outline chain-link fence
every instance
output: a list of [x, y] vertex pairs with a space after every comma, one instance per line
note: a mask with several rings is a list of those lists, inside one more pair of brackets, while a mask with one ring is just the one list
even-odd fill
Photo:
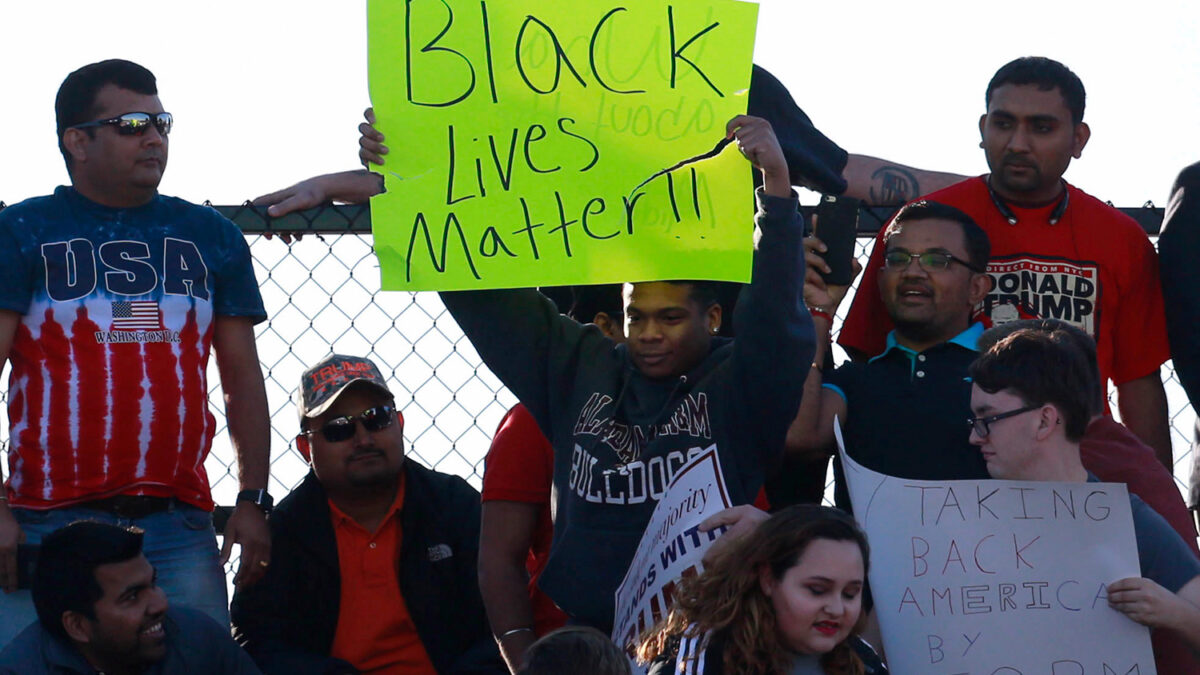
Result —
[[[516, 400], [484, 366], [434, 293], [379, 292], [377, 262], [371, 252], [369, 211], [363, 207], [330, 207], [268, 222], [261, 210], [248, 207], [219, 207], [247, 232], [270, 319], [259, 328], [258, 347], [268, 385], [275, 441], [273, 448], [272, 492], [283, 494], [302, 477], [305, 468], [291, 441], [298, 427], [291, 399], [302, 370], [330, 352], [366, 355], [380, 363], [405, 414], [409, 455], [438, 470], [462, 475], [478, 487], [490, 438], [504, 411]], [[1190, 467], [1190, 436], [1194, 415], [1169, 362], [1162, 372], [1167, 386], [1175, 445], [1176, 475], [1181, 487]], [[218, 502], [227, 503], [235, 488], [226, 438], [218, 436], [209, 465]], [[895, 210], [888, 208], [862, 208], [860, 215], [857, 255], [864, 264], [875, 234]], [[1162, 219], [1162, 210], [1149, 205], [1124, 210], [1154, 236]], [[302, 238], [289, 244], [263, 235], [269, 232], [302, 232]]]
[[[441, 471], [461, 475], [478, 488], [490, 439], [504, 412], [517, 401], [484, 365], [434, 293], [381, 292], [366, 206], [328, 207], [269, 221], [260, 208], [216, 207], [246, 231], [269, 319], [257, 327], [257, 346], [266, 383], [273, 431], [270, 491], [279, 499], [301, 480], [308, 468], [293, 444], [299, 426], [292, 398], [302, 371], [332, 352], [369, 356], [381, 367], [404, 415], [408, 457]], [[206, 465], [217, 504], [232, 504], [237, 491], [236, 466], [224, 424], [216, 365], [210, 364], [211, 399], [221, 427]], [[1182, 489], [1191, 463], [1190, 439], [1195, 416], [1169, 362], [1162, 372], [1167, 389], [1175, 452], [1175, 475]], [[860, 214], [857, 254], [864, 263], [873, 241], [872, 236], [893, 210], [865, 207]], [[1151, 232], [1156, 234], [1163, 210], [1148, 206], [1125, 210]], [[295, 232], [303, 236], [288, 243], [272, 233]], [[0, 426], [3, 449], [7, 450], [7, 419]]]

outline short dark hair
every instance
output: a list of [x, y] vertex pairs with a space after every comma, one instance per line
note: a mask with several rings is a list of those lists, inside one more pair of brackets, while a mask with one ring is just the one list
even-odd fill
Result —
[[[110, 59], [81, 67], [68, 75], [61, 84], [56, 97], [55, 106], [59, 148], [70, 172], [73, 161], [63, 142], [65, 131], [74, 126], [93, 120], [98, 113], [95, 101], [100, 89], [109, 84], [143, 95], [157, 95], [156, 78], [147, 68], [129, 61], [118, 59]], [[95, 129], [86, 129], [90, 137]]]
[[591, 322], [598, 313], [605, 313], [611, 318], [618, 319], [623, 313], [621, 284], [600, 284], [598, 285], [580, 285], [572, 288], [572, 300], [568, 316], [581, 323]]
[[687, 280], [670, 280], [666, 282], [675, 285], [685, 285], [689, 286], [689, 298], [696, 303], [703, 309], [707, 309], [713, 305], [720, 305], [719, 292], [719, 283], [711, 281]]
[[557, 312], [563, 314], [569, 314], [573, 301], [573, 287], [569, 286], [540, 286], [537, 290], [553, 303]]
[[1058, 89], [1071, 113], [1073, 123], [1077, 125], [1083, 121], [1086, 101], [1086, 95], [1083, 83], [1077, 75], [1062, 63], [1045, 57], [1027, 56], [1013, 60], [1001, 67], [989, 82], [985, 97], [985, 105], [989, 107], [994, 90], [1006, 84], [1019, 85], [1034, 85], [1043, 91]]
[[893, 236], [900, 230], [902, 223], [934, 219], [948, 220], [958, 224], [962, 232], [967, 250], [967, 260], [976, 272], [982, 273], [986, 271], [991, 252], [990, 241], [987, 234], [972, 217], [955, 207], [931, 200], [920, 200], [908, 204], [901, 208], [894, 217], [884, 233], [883, 244], [885, 249]]
[[1097, 372], [1094, 345], [1090, 351], [1083, 346], [1092, 339], [1071, 325], [1062, 324], [1054, 326], [1021, 326], [1005, 329], [1009, 333], [996, 340], [986, 338], [985, 343], [990, 345], [969, 368], [969, 374], [975, 384], [990, 394], [1010, 389], [1028, 405], [1053, 404], [1065, 419], [1064, 430], [1069, 441], [1078, 442], [1083, 436], [1097, 408]]
[[69, 639], [62, 622], [63, 612], [73, 611], [95, 619], [94, 604], [103, 597], [103, 591], [94, 573], [99, 566], [131, 560], [142, 553], [143, 530], [133, 527], [124, 527], [93, 521], [77, 521], [55, 531], [43, 538], [32, 584], [32, 599], [39, 621], [44, 629], [63, 639]]
[[1062, 320], [1050, 318], [1040, 318], [1007, 322], [987, 330], [978, 339], [977, 348], [980, 353], [986, 352], [995, 344], [1009, 335], [1019, 330], [1031, 330], [1049, 333], [1060, 331], [1074, 341], [1076, 347], [1082, 352], [1088, 364], [1093, 382], [1093, 401], [1089, 411], [1091, 418], [1104, 413], [1106, 399], [1105, 382], [1101, 379], [1098, 364], [1096, 343], [1092, 337], [1082, 330]]
[[595, 628], [584, 626], [569, 626], [549, 633], [538, 640], [526, 651], [523, 664], [517, 675], [559, 675], [563, 673], [571, 673], [579, 675], [628, 675], [632, 672], [629, 659], [605, 634]]

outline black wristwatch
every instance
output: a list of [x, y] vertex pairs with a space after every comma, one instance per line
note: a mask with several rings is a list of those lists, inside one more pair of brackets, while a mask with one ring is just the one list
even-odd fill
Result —
[[250, 489], [239, 492], [236, 499], [237, 504], [245, 501], [256, 505], [263, 511], [264, 515], [269, 515], [273, 508], [274, 500], [268, 493], [266, 489]]

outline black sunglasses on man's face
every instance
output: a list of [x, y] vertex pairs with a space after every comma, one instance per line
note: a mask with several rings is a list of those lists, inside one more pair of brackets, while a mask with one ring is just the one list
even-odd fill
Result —
[[399, 420], [403, 425], [403, 416], [390, 405], [380, 405], [365, 410], [357, 415], [346, 415], [328, 420], [319, 430], [306, 430], [305, 434], [321, 433], [325, 440], [330, 443], [338, 443], [348, 440], [353, 437], [356, 432], [356, 421], [361, 422], [365, 430], [372, 433], [380, 431], [391, 426], [394, 420]]
[[153, 124], [159, 134], [165, 137], [169, 134], [173, 125], [173, 118], [171, 114], [166, 112], [157, 113], [137, 112], [129, 112], [116, 117], [98, 120], [75, 125], [71, 128], [80, 129], [104, 126], [115, 126], [119, 135], [142, 135]]

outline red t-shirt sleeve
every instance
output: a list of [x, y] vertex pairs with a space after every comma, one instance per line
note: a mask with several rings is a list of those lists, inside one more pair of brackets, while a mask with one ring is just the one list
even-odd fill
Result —
[[854, 296], [853, 301], [840, 330], [837, 341], [841, 346], [859, 351], [869, 357], [881, 353], [886, 346], [887, 336], [893, 326], [879, 292], [878, 279], [883, 263], [883, 254], [882, 237], [886, 228], [886, 224], [876, 236], [874, 245]]
[[481, 497], [484, 502], [497, 500], [539, 504], [549, 502], [553, 477], [553, 449], [532, 416], [523, 405], [518, 404], [508, 412], [502, 421], [494, 437], [485, 461], [485, 469]]
[[1125, 256], [1119, 258], [1127, 262], [1126, 276], [1120, 283], [1119, 292], [1118, 315], [1112, 324], [1114, 332], [1111, 379], [1118, 385], [1156, 372], [1169, 357], [1170, 352], [1167, 338], [1163, 296], [1161, 288], [1158, 257], [1149, 239], [1142, 234], [1140, 229], [1131, 235]]

